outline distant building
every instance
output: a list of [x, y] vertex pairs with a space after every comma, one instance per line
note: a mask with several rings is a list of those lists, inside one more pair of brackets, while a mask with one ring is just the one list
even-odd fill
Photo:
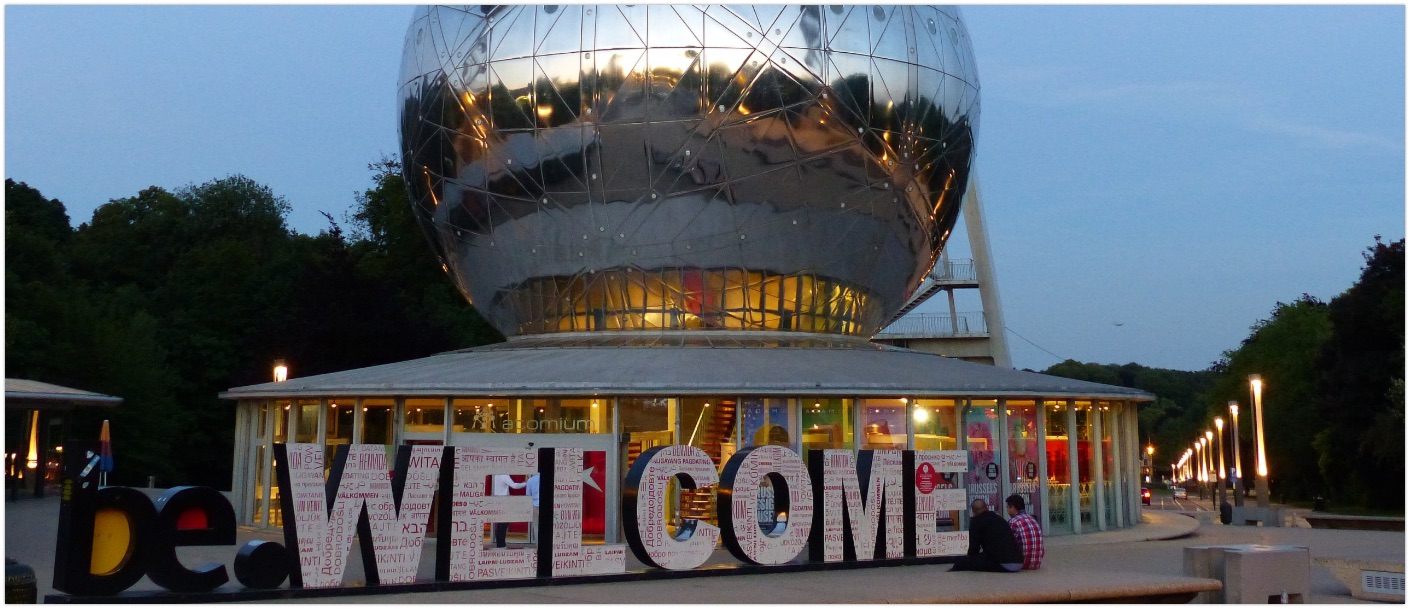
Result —
[[[7, 498], [26, 496], [41, 497], [57, 491], [61, 482], [63, 439], [70, 436], [71, 414], [78, 408], [112, 408], [122, 403], [121, 398], [30, 380], [6, 378], [5, 383], [5, 470]], [[96, 434], [91, 440], [98, 441]]]

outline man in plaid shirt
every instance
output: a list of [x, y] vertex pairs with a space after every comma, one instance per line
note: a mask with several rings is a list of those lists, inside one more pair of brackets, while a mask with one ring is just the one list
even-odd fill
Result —
[[1020, 495], [1014, 494], [1005, 500], [1007, 511], [1010, 518], [1009, 525], [1020, 544], [1023, 554], [1023, 570], [1035, 570], [1040, 568], [1045, 552], [1042, 533], [1039, 523], [1030, 515], [1025, 512], [1025, 501]]

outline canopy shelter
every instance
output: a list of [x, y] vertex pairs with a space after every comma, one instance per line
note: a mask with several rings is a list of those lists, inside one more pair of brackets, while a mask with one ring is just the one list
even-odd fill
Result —
[[6, 415], [5, 466], [7, 497], [25, 496], [44, 497], [47, 487], [57, 487], [61, 479], [62, 441], [67, 436], [72, 412], [78, 408], [111, 408], [121, 404], [123, 398], [32, 380], [6, 378], [5, 383], [5, 411]]

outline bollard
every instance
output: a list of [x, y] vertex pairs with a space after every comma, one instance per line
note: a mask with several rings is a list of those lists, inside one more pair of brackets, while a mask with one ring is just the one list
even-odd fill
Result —
[[33, 569], [10, 558], [6, 558], [6, 575], [5, 604], [34, 604], [38, 602], [37, 595], [37, 583]]
[[147, 488], [151, 489], [155, 488], [155, 476], [148, 476], [148, 483]]

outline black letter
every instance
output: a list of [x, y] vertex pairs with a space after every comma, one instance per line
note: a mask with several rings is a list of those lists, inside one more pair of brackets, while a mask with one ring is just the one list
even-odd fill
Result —
[[[70, 474], [64, 479], [55, 556], [54, 588], [73, 595], [113, 595], [129, 588], [145, 575], [144, 547], [150, 540], [150, 530], [155, 514], [151, 501], [141, 493], [130, 488], [97, 486], [97, 446], [93, 443], [71, 445], [65, 469]], [[95, 531], [95, 519], [100, 512], [121, 515], [125, 522], [116, 525], [112, 531], [97, 531], [101, 534], [127, 535], [127, 543], [123, 558], [105, 573], [92, 573], [92, 560]]]
[[212, 590], [230, 580], [225, 565], [216, 563], [205, 564], [193, 570], [182, 565], [176, 553], [176, 546], [201, 546], [234, 545], [236, 541], [235, 518], [232, 506], [222, 494], [208, 487], [183, 486], [170, 489], [158, 498], [156, 524], [153, 528], [152, 543], [148, 545], [149, 575], [153, 582], [172, 591], [195, 592]]

